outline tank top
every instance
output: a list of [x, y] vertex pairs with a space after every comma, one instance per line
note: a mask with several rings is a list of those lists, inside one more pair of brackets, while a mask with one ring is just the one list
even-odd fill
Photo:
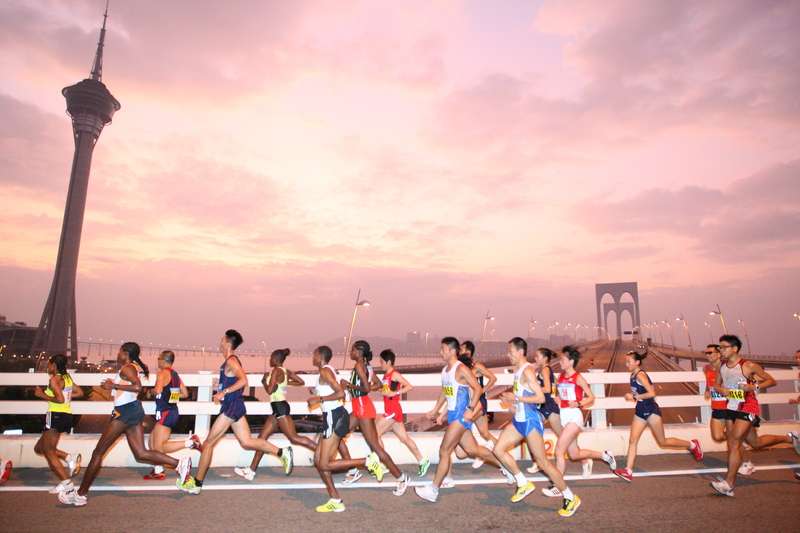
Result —
[[742, 386], [750, 382], [744, 375], [742, 369], [745, 359], [740, 359], [734, 367], [728, 367], [727, 363], [722, 364], [720, 368], [721, 379], [725, 388], [730, 389], [726, 396], [727, 400], [727, 410], [740, 411], [758, 415], [760, 414], [760, 408], [755, 391], [743, 391]]
[[465, 408], [469, 402], [469, 387], [458, 382], [456, 378], [456, 373], [458, 369], [463, 363], [457, 361], [450, 369], [446, 366], [442, 369], [441, 378], [443, 390], [446, 398], [448, 411], [456, 411]]
[[382, 389], [384, 404], [384, 412], [392, 412], [398, 408], [400, 400], [400, 395], [390, 396], [386, 396], [391, 393], [396, 392], [399, 388], [399, 382], [391, 380], [395, 373], [395, 369], [393, 368], [385, 373], [382, 379]]
[[716, 381], [717, 371], [711, 365], [707, 365], [704, 369], [704, 373], [706, 378], [706, 388], [710, 391], [711, 403], [711, 408], [715, 410], [722, 410], [727, 409], [727, 401], [724, 396], [714, 389]]
[[176, 409], [180, 398], [181, 388], [180, 390], [181, 380], [179, 375], [174, 369], [170, 369], [170, 381], [164, 386], [162, 390], [155, 398], [156, 410], [161, 411], [166, 411], [170, 409]]
[[557, 389], [560, 401], [560, 408], [568, 408], [570, 402], [580, 402], [583, 398], [584, 391], [577, 383], [578, 377], [581, 375], [576, 371], [572, 376], [566, 377], [564, 373], [560, 373], [557, 384]]
[[[283, 378], [281, 382], [277, 384], [275, 391], [270, 395], [270, 402], [280, 402], [286, 400], [286, 392], [288, 385], [288, 375], [283, 367], [276, 367], [283, 372]], [[273, 368], [273, 373], [275, 370]]]
[[[232, 355], [224, 361], [220, 367], [220, 372], [218, 384], [218, 391], [220, 392], [234, 385], [238, 379], [236, 376], [227, 376], [225, 372], [226, 366], [229, 359], [236, 357]], [[243, 400], [243, 388], [228, 393], [224, 397], [222, 401], [223, 404], [229, 404], [237, 400]]]
[[[115, 406], [119, 406], [128, 404], [138, 400], [138, 393], [129, 391], [114, 389], [113, 392]], [[123, 379], [121, 375], [121, 368], [114, 380], [114, 384], [129, 383], [128, 381]], [[128, 363], [135, 368], [140, 379], [143, 373], [141, 368], [136, 363]]]
[[[646, 387], [638, 381], [637, 376], [641, 373], [647, 376], [647, 375], [643, 370], [639, 369], [635, 373], [631, 374], [630, 379], [630, 385], [631, 393], [635, 395], [639, 395], [647, 393]], [[655, 403], [655, 398], [649, 398], [642, 400], [637, 400], [637, 402], [641, 402], [643, 404]]]
[[542, 373], [537, 373], [537, 380], [545, 395], [546, 402], [551, 400], [553, 394], [556, 394], [556, 388], [557, 388], [553, 370], [548, 366], [543, 369], [543, 371], [547, 371], [549, 373], [550, 383], [550, 389], [544, 389], [545, 384]]
[[[334, 393], [333, 387], [327, 383], [322, 382], [321, 375], [315, 390], [317, 396], [321, 397], [330, 395]], [[322, 411], [327, 413], [343, 405], [341, 400], [326, 400], [322, 402], [321, 407]], [[321, 368], [327, 368], [331, 370], [336, 378], [337, 375], [336, 371], [331, 365], [326, 365]]]
[[[73, 380], [69, 374], [66, 373], [61, 375], [61, 376], [64, 381], [64, 385], [62, 389], [63, 403], [53, 402], [48, 402], [48, 412], [71, 413], [71, 399], [73, 387]], [[55, 394], [48, 384], [48, 386], [43, 393], [49, 397], [55, 398]]]
[[[370, 383], [363, 384], [355, 368], [353, 368], [350, 379], [350, 383], [355, 387], [362, 387], [366, 386], [369, 389]], [[350, 391], [350, 393], [353, 398], [357, 398], [361, 397], [368, 396], [369, 392], [365, 392], [361, 390], [355, 388]], [[372, 375], [373, 371], [369, 364], [365, 364], [365, 369], [368, 376], [368, 381], [371, 380]]]
[[535, 404], [522, 402], [521, 398], [534, 396], [534, 391], [531, 390], [528, 385], [523, 383], [522, 380], [525, 370], [531, 363], [526, 363], [515, 371], [513, 381], [513, 391], [516, 398], [516, 407], [514, 415], [514, 419], [518, 422], [524, 422], [539, 416], [538, 408]]
[[[482, 390], [484, 389], [484, 377], [482, 374], [476, 376], [479, 384]], [[485, 389], [480, 396], [481, 401], [485, 401], [486, 400], [486, 396]]]

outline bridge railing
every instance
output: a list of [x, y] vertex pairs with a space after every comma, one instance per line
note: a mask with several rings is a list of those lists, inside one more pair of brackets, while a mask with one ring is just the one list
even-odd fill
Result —
[[[216, 376], [208, 372], [181, 375], [185, 385], [198, 390], [197, 401], [181, 401], [178, 406], [181, 415], [195, 416], [194, 432], [202, 436], [208, 433], [211, 416], [219, 414], [219, 405], [211, 402], [216, 383]], [[625, 372], [606, 373], [602, 370], [594, 369], [583, 374], [597, 399], [589, 409], [592, 417], [592, 426], [598, 429], [606, 428], [606, 411], [613, 409], [632, 409], [635, 405], [620, 396], [605, 397], [605, 384], [629, 384], [629, 374]], [[653, 383], [696, 383], [700, 393], [696, 395], [659, 395], [657, 401], [662, 408], [690, 407], [701, 407], [701, 421], [706, 423], [710, 417], [710, 409], [703, 395], [706, 387], [704, 373], [697, 371], [682, 371], [678, 372], [648, 372]], [[800, 393], [800, 381], [798, 377], [798, 367], [791, 370], [774, 370], [769, 373], [778, 381], [793, 381], [795, 393], [761, 393], [758, 397], [760, 403], [765, 405], [786, 404]], [[49, 376], [44, 373], [0, 373], [0, 387], [20, 387], [47, 386]], [[45, 414], [48, 402], [37, 400], [14, 401], [0, 401], [0, 415], [24, 415]], [[112, 401], [72, 401], [73, 414], [98, 415], [108, 415], [113, 409]], [[439, 373], [425, 374], [406, 374], [406, 379], [416, 388], [439, 388], [441, 384]], [[95, 373], [77, 373], [72, 375], [76, 384], [83, 386], [98, 386], [112, 375]], [[408, 414], [425, 414], [435, 406], [435, 400], [402, 401], [404, 412]], [[269, 402], [247, 401], [247, 413], [254, 415], [267, 415], [272, 413]], [[320, 414], [318, 407], [311, 409], [307, 403], [302, 401], [294, 401], [290, 403], [292, 413], [297, 415]], [[498, 373], [495, 388], [512, 385], [513, 375], [506, 373]], [[317, 374], [300, 374], [307, 388], [317, 385], [318, 378]], [[263, 374], [248, 374], [248, 386], [260, 388]], [[506, 410], [499, 400], [488, 400], [488, 411], [501, 412]], [[143, 401], [145, 413], [153, 414], [156, 404], [152, 401]], [[152, 374], [149, 379], [142, 380], [144, 386], [154, 386], [155, 378]], [[383, 412], [383, 402], [375, 402], [376, 411]], [[340, 372], [340, 379], [349, 379], [349, 373]], [[795, 416], [800, 419], [800, 405]]]

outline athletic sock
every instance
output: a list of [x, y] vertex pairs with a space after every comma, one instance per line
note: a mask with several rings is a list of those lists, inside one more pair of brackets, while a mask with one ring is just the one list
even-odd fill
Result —
[[69, 452], [64, 460], [65, 462], [69, 463], [73, 458], [72, 454], [69, 454]]
[[689, 451], [690, 450], [694, 450], [696, 447], [696, 442], [694, 441], [690, 441]]
[[514, 477], [516, 481], [518, 487], [522, 487], [526, 485], [527, 484], [527, 480], [524, 474], [521, 471], [516, 474], [514, 474]]
[[164, 473], [164, 467], [161, 465], [157, 465], [153, 467], [153, 469], [154, 473], [159, 474]]
[[570, 500], [574, 499], [574, 495], [571, 490], [567, 487], [562, 492], [563, 497], [568, 500]]

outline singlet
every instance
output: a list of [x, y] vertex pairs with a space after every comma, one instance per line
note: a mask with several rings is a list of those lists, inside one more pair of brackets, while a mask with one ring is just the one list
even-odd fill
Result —
[[400, 399], [400, 395], [390, 396], [386, 396], [391, 393], [396, 392], [399, 388], [399, 382], [392, 380], [395, 370], [393, 367], [392, 369], [385, 373], [382, 379], [382, 391], [384, 403], [384, 412], [388, 413], [391, 412], [399, 407]]
[[545, 395], [545, 401], [546, 403], [550, 401], [553, 394], [556, 394], [557, 387], [552, 368], [548, 366], [543, 369], [549, 372], [550, 382], [550, 389], [544, 389], [545, 384], [542, 373], [537, 373], [537, 380]]
[[[323, 382], [320, 373], [320, 378], [316, 387], [316, 395], [321, 397], [330, 395], [334, 393], [333, 387], [328, 384]], [[341, 400], [324, 400], [321, 405], [322, 412], [329, 412], [343, 405], [342, 404]], [[336, 370], [330, 365], [326, 365], [321, 368], [327, 368], [331, 370], [336, 378], [337, 376]]]
[[537, 404], [522, 402], [520, 398], [534, 396], [534, 392], [530, 389], [528, 385], [522, 383], [522, 378], [527, 367], [530, 366], [530, 363], [525, 363], [514, 373], [513, 384], [513, 391], [516, 398], [516, 407], [514, 415], [514, 419], [518, 422], [524, 422], [528, 420], [533, 419], [539, 416]]
[[176, 371], [170, 368], [170, 381], [165, 385], [160, 393], [155, 397], [156, 409], [158, 411], [166, 411], [172, 409], [176, 409], [180, 398], [180, 391], [181, 379]]
[[[114, 405], [119, 406], [128, 404], [138, 400], [138, 393], [134, 392], [115, 389], [112, 391], [114, 396]], [[131, 383], [121, 377], [121, 373], [122, 367], [114, 379], [114, 384]], [[128, 363], [135, 368], [140, 378], [143, 373], [141, 368], [136, 363]]]
[[740, 359], [734, 367], [728, 367], [726, 363], [722, 364], [720, 368], [721, 379], [725, 388], [730, 389], [727, 395], [727, 410], [740, 411], [758, 415], [760, 414], [760, 408], [755, 391], [743, 391], [742, 386], [750, 382], [744, 375], [742, 369], [746, 359]]
[[[276, 367], [283, 372], [283, 379], [277, 386], [274, 392], [270, 396], [270, 402], [279, 402], [286, 401], [286, 392], [288, 385], [288, 375], [286, 371], [283, 367]], [[272, 370], [274, 373], [275, 369]]]
[[706, 388], [710, 391], [711, 401], [711, 408], [714, 410], [723, 410], [727, 409], [727, 401], [724, 396], [714, 389], [716, 381], [717, 371], [710, 364], [704, 367], [704, 372], [706, 379]]
[[[237, 356], [232, 355], [225, 360], [220, 367], [220, 372], [218, 384], [218, 391], [220, 392], [234, 385], [239, 379], [235, 376], [227, 376], [225, 372], [227, 361]], [[243, 388], [230, 392], [224, 396], [222, 403], [228, 405], [232, 402], [239, 400], [243, 401]]]
[[578, 377], [581, 375], [576, 371], [572, 376], [566, 377], [564, 373], [560, 373], [557, 384], [557, 389], [560, 401], [560, 408], [569, 408], [569, 402], [580, 402], [583, 398], [584, 391], [577, 383]]
[[458, 360], [449, 371], [446, 365], [442, 370], [441, 376], [442, 386], [447, 402], [448, 411], [458, 411], [466, 409], [469, 403], [469, 397], [470, 391], [469, 387], [458, 382], [456, 378], [456, 373], [459, 367], [462, 363]]
[[[368, 389], [370, 386], [369, 380], [370, 381], [372, 377], [373, 371], [369, 364], [365, 364], [365, 369], [368, 376], [368, 383], [362, 384], [359, 376], [354, 366], [351, 373], [350, 382], [354, 387], [361, 387], [366, 386]], [[353, 398], [357, 398], [361, 397], [368, 396], [369, 392], [365, 392], [361, 390], [355, 388], [350, 391], [350, 393]]]
[[[639, 395], [647, 393], [647, 388], [637, 380], [637, 376], [641, 373], [647, 374], [643, 370], [639, 369], [634, 373], [630, 375], [630, 385], [631, 393], [635, 395]], [[644, 404], [655, 403], [655, 398], [647, 398], [649, 399], [638, 400], [636, 401]]]
[[[74, 383], [70, 375], [66, 373], [61, 375], [61, 376], [64, 381], [64, 385], [62, 391], [63, 399], [64, 399], [63, 403], [52, 402], [48, 402], [48, 412], [71, 413], [71, 400], [73, 387]], [[55, 394], [48, 384], [48, 386], [44, 392], [46, 396], [55, 398]]]

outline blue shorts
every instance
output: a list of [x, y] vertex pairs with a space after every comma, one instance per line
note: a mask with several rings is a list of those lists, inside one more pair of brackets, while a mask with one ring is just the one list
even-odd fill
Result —
[[448, 411], [448, 424], [451, 424], [455, 422], [459, 422], [462, 426], [468, 430], [472, 429], [473, 421], [468, 421], [463, 418], [465, 411]]
[[228, 402], [223, 402], [219, 413], [231, 419], [235, 422], [237, 421], [247, 413], [243, 399], [238, 398]]
[[156, 411], [155, 416], [157, 423], [163, 426], [171, 429], [175, 429], [180, 417], [179, 413], [178, 408], [161, 411]]
[[553, 400], [552, 396], [549, 396], [544, 403], [539, 406], [539, 411], [545, 420], [547, 420], [551, 414], [560, 414], [560, 409], [557, 403]]
[[134, 426], [140, 423], [143, 419], [145, 415], [141, 401], [135, 399], [135, 401], [119, 406], [115, 406], [111, 416], [112, 420], [118, 420], [129, 426]]
[[518, 433], [523, 437], [527, 437], [531, 431], [536, 430], [542, 436], [544, 431], [542, 420], [543, 419], [537, 416], [533, 416], [525, 421], [520, 422], [515, 419], [512, 419], [513, 426]]
[[635, 412], [636, 416], [646, 421], [650, 416], [655, 415], [661, 415], [660, 409], [657, 403], [653, 401], [649, 402], [645, 401], [640, 401], [636, 403]]

